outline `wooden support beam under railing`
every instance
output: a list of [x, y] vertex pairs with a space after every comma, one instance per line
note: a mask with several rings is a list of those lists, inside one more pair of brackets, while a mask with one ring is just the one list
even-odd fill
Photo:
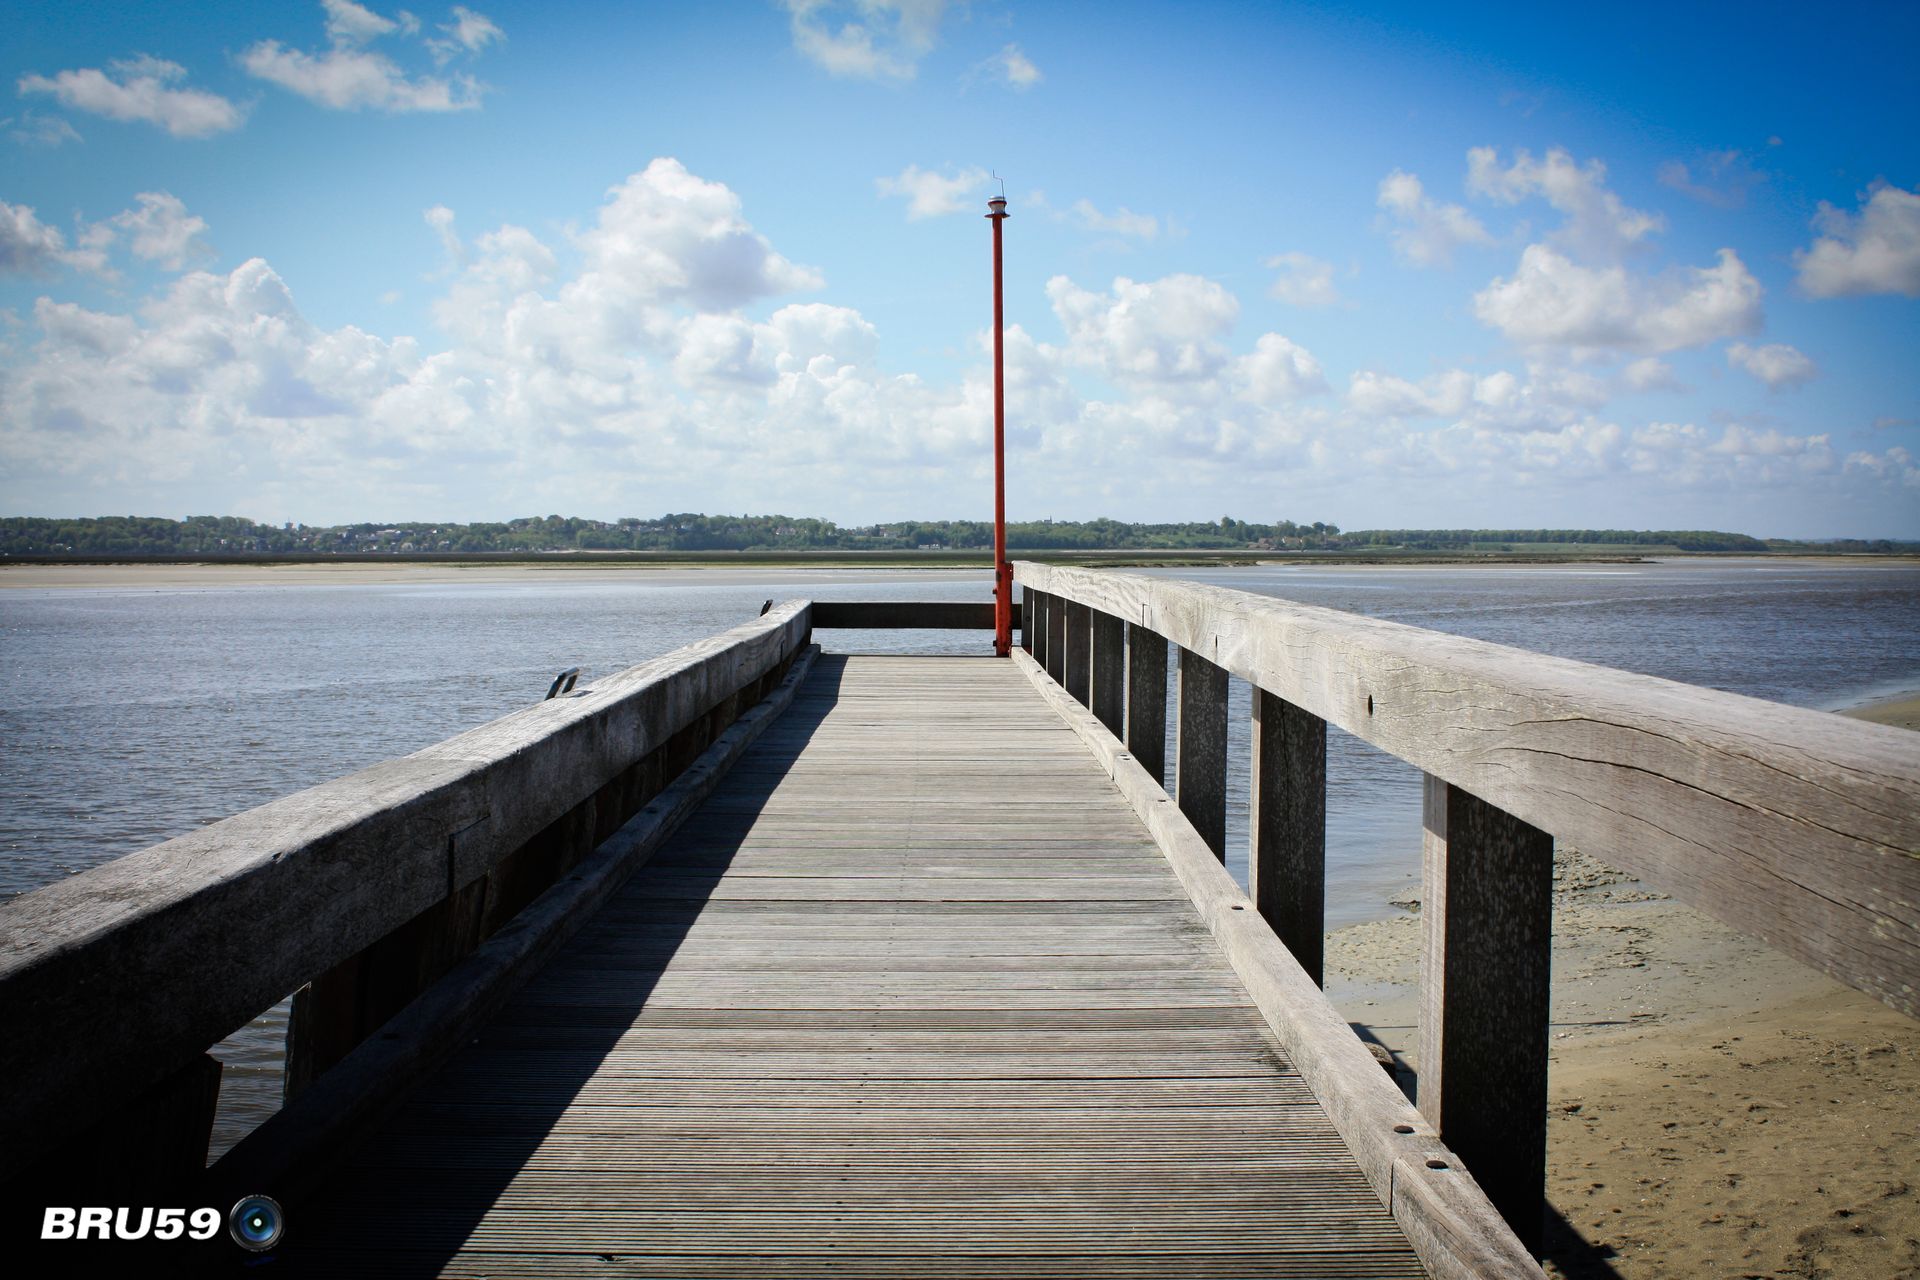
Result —
[[1116, 616], [1097, 610], [1092, 612], [1092, 667], [1089, 708], [1117, 738], [1123, 733], [1125, 720], [1124, 707], [1126, 669], [1124, 624]]
[[1418, 1101], [1420, 1110], [1461, 1157], [1522, 1242], [1538, 1253], [1544, 1228], [1553, 865], [1552, 836], [1433, 776], [1425, 774], [1422, 913], [1424, 933]]
[[1176, 799], [1179, 807], [1222, 863], [1226, 855], [1226, 768], [1228, 675], [1222, 668], [1184, 647], [1179, 650], [1177, 678]]
[[1065, 608], [1065, 678], [1062, 682], [1068, 693], [1084, 706], [1090, 705], [1091, 647], [1091, 611], [1086, 605], [1068, 601]]
[[1055, 681], [1064, 685], [1066, 666], [1066, 638], [1068, 627], [1066, 600], [1056, 597], [1050, 600], [1048, 609], [1046, 668]]
[[1147, 627], [1129, 622], [1125, 624], [1127, 648], [1126, 744], [1129, 751], [1156, 783], [1164, 787], [1167, 781], [1166, 764], [1168, 645], [1165, 639]]
[[1252, 689], [1251, 761], [1249, 799], [1249, 898], [1316, 984], [1323, 982], [1324, 934], [1326, 751], [1326, 722], [1266, 691]]
[[1024, 587], [1022, 591], [1021, 601], [1019, 606], [1020, 642], [1022, 649], [1032, 656], [1035, 651], [1035, 636], [1034, 632], [1036, 592], [1030, 587]]

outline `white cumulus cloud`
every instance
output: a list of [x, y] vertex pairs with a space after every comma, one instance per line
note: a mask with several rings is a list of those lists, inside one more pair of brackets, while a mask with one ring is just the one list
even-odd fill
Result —
[[450, 79], [428, 76], [410, 80], [389, 57], [364, 50], [337, 48], [317, 55], [283, 47], [269, 39], [251, 47], [241, 55], [241, 66], [252, 76], [278, 85], [320, 105], [336, 109], [356, 110], [368, 107], [394, 113], [472, 110], [480, 105], [480, 87], [469, 77]]
[[1341, 301], [1333, 279], [1334, 271], [1332, 264], [1302, 252], [1292, 251], [1272, 256], [1264, 260], [1264, 265], [1276, 271], [1277, 276], [1269, 288], [1270, 296], [1293, 305], [1307, 307], [1335, 305]]
[[1654, 280], [1633, 276], [1619, 266], [1585, 267], [1545, 244], [1528, 245], [1513, 276], [1496, 279], [1473, 297], [1476, 316], [1517, 343], [1529, 346], [1564, 346], [1580, 351], [1615, 350], [1662, 353], [1757, 331], [1761, 323], [1761, 287], [1732, 249], [1721, 249], [1714, 267], [1691, 268]]
[[1808, 295], [1819, 298], [1888, 293], [1920, 298], [1920, 192], [1883, 184], [1871, 189], [1858, 215], [1851, 215], [1823, 201], [1813, 223], [1822, 234], [1810, 248], [1794, 253], [1799, 286]]
[[1044, 78], [1038, 67], [1022, 52], [1017, 44], [1009, 43], [993, 56], [985, 60], [976, 67], [976, 73], [994, 76], [1001, 79], [1012, 88], [1019, 90], [1027, 90]]
[[1428, 416], [1449, 417], [1463, 413], [1473, 398], [1475, 383], [1473, 375], [1463, 370], [1453, 370], [1428, 378], [1420, 385], [1395, 376], [1360, 370], [1351, 376], [1347, 397], [1349, 406], [1362, 416], [1372, 418], [1398, 418]]
[[1222, 339], [1232, 328], [1240, 313], [1237, 299], [1220, 284], [1194, 275], [1175, 274], [1154, 282], [1136, 282], [1123, 276], [1115, 279], [1110, 293], [1098, 293], [1081, 288], [1063, 275], [1048, 280], [1047, 296], [1068, 337], [1068, 357], [1122, 382], [1174, 383], [1207, 380], [1217, 375], [1231, 359]]
[[1648, 356], [1632, 361], [1622, 370], [1622, 382], [1631, 391], [1674, 390], [1683, 389], [1671, 365], [1655, 357]]
[[1795, 348], [1786, 344], [1770, 344], [1756, 348], [1743, 343], [1729, 345], [1726, 353], [1729, 364], [1744, 370], [1765, 384], [1769, 390], [1780, 390], [1807, 382], [1816, 376], [1817, 368], [1813, 361]]
[[659, 158], [612, 190], [593, 227], [578, 238], [588, 262], [587, 275], [643, 299], [683, 299], [702, 310], [729, 310], [758, 298], [821, 286], [819, 274], [784, 259], [743, 217], [738, 196], [722, 183], [700, 179], [673, 158]]
[[117, 273], [109, 267], [109, 250], [124, 237], [128, 249], [138, 258], [177, 271], [191, 258], [206, 251], [199, 238], [208, 229], [205, 220], [187, 212], [183, 202], [166, 192], [143, 192], [136, 196], [136, 206], [99, 222], [81, 224], [70, 249], [61, 230], [40, 222], [31, 208], [0, 203], [0, 273], [44, 275], [54, 266], [64, 266], [116, 279]]
[[51, 149], [72, 142], [82, 142], [82, 136], [62, 117], [44, 115], [31, 111], [24, 111], [20, 117], [0, 120], [0, 127], [5, 127], [13, 140], [23, 145]]
[[378, 37], [404, 30], [417, 30], [417, 20], [403, 11], [404, 22], [386, 18], [351, 0], [321, 0], [326, 16], [325, 29], [331, 41], [346, 44], [364, 44]]
[[51, 78], [35, 74], [23, 75], [16, 84], [20, 94], [43, 93], [51, 95], [64, 106], [121, 121], [138, 121], [154, 124], [176, 137], [202, 137], [235, 129], [242, 123], [243, 113], [235, 104], [216, 94], [201, 89], [176, 87], [187, 73], [182, 65], [142, 54], [136, 58], [110, 63], [108, 70], [88, 68], [61, 71]]
[[44, 275], [57, 265], [72, 265], [64, 234], [57, 228], [41, 222], [31, 207], [0, 202], [0, 274], [29, 275]]
[[1902, 446], [1895, 445], [1878, 454], [1866, 451], [1850, 453], [1843, 464], [1847, 472], [1872, 479], [1894, 483], [1906, 489], [1920, 491], [1920, 468], [1911, 452]]
[[1522, 433], [1559, 432], [1585, 420], [1611, 397], [1605, 382], [1581, 371], [1548, 364], [1530, 365], [1525, 379], [1507, 369], [1479, 375], [1463, 369], [1446, 370], [1416, 382], [1366, 369], [1351, 375], [1346, 399], [1350, 410], [1361, 419], [1383, 423], [1435, 417], [1480, 432]]
[[[959, 376], [934, 381], [886, 369], [884, 335], [854, 308], [781, 294], [820, 285], [754, 228], [734, 191], [663, 157], [613, 187], [576, 232], [544, 236], [511, 223], [461, 235], [452, 210], [435, 204], [414, 232], [423, 257], [444, 251], [437, 347], [309, 321], [286, 281], [258, 258], [227, 272], [189, 271], [116, 311], [43, 298], [0, 348], [0, 500], [90, 508], [236, 510], [304, 518], [391, 518], [404, 511], [498, 509], [623, 513], [707, 508], [805, 512], [961, 510], [990, 489], [991, 337], [975, 329]], [[1838, 460], [1828, 438], [1776, 429], [1609, 421], [1596, 411], [1614, 384], [1543, 356], [1518, 370], [1447, 370], [1412, 379], [1364, 370], [1331, 397], [1320, 360], [1279, 332], [1236, 341], [1240, 301], [1217, 280], [1172, 275], [1087, 288], [1059, 275], [1045, 287], [1061, 337], [1048, 341], [1015, 324], [1006, 335], [1015, 510], [1176, 509], [1202, 491], [1227, 510], [1289, 516], [1365, 489], [1416, 512], [1438, 486], [1471, 502], [1533, 491], [1536, 510], [1592, 494], [1772, 493], [1905, 509], [1913, 491], [1911, 458], [1893, 448]], [[0, 206], [0, 240], [13, 262], [57, 266], [79, 243]], [[130, 252], [143, 216], [187, 257], [189, 211], [155, 200], [97, 224]]]
[[1494, 243], [1484, 226], [1460, 205], [1444, 204], [1427, 195], [1418, 176], [1396, 169], [1381, 181], [1376, 202], [1391, 221], [1388, 234], [1396, 252], [1402, 259], [1419, 266], [1443, 266], [1450, 263], [1455, 248]]
[[205, 249], [197, 240], [207, 229], [206, 220], [188, 213], [182, 200], [166, 192], [143, 192], [136, 196], [137, 206], [118, 215], [111, 220], [112, 227], [128, 236], [130, 249], [136, 256], [174, 270], [180, 270], [190, 257]]
[[973, 210], [976, 204], [973, 195], [989, 180], [987, 171], [975, 166], [948, 175], [909, 164], [899, 175], [876, 178], [876, 190], [881, 197], [902, 197], [908, 201], [907, 217], [912, 220]]
[[1071, 206], [1071, 214], [1080, 226], [1092, 231], [1143, 240], [1152, 240], [1158, 237], [1162, 226], [1157, 216], [1136, 213], [1121, 205], [1111, 213], [1103, 212], [1086, 199], [1080, 199]]
[[1320, 362], [1307, 350], [1280, 333], [1265, 333], [1257, 340], [1254, 350], [1238, 359], [1236, 372], [1239, 379], [1239, 395], [1256, 403], [1270, 404], [1287, 402], [1325, 390], [1327, 385]]
[[800, 54], [835, 77], [904, 81], [915, 77], [920, 60], [934, 47], [946, 0], [858, 0], [851, 4], [839, 4], [829, 0], [785, 0], [794, 47]]
[[[330, 47], [317, 53], [290, 48], [273, 39], [258, 42], [240, 53], [238, 61], [247, 74], [278, 85], [324, 107], [341, 110], [374, 109], [391, 113], [444, 112], [479, 108], [484, 88], [473, 76], [410, 75], [388, 55], [368, 47], [373, 41], [397, 34], [414, 35], [419, 21], [404, 10], [396, 20], [388, 18], [350, 0], [323, 0]], [[442, 27], [443, 36], [425, 42], [440, 65], [459, 52], [474, 53], [505, 36], [488, 17], [456, 5], [453, 23]]]
[[427, 41], [428, 48], [433, 51], [436, 61], [442, 63], [462, 54], [478, 54], [490, 44], [505, 41], [505, 33], [491, 18], [460, 5], [455, 5], [452, 11], [454, 22], [440, 25], [441, 36]]
[[1468, 192], [1511, 204], [1537, 195], [1565, 216], [1565, 223], [1552, 237], [1559, 244], [1590, 257], [1611, 258], [1663, 228], [1663, 218], [1627, 207], [1607, 188], [1605, 165], [1595, 158], [1582, 167], [1564, 149], [1552, 148], [1543, 159], [1535, 160], [1526, 149], [1516, 150], [1511, 166], [1501, 168], [1495, 147], [1477, 147], [1468, 151]]

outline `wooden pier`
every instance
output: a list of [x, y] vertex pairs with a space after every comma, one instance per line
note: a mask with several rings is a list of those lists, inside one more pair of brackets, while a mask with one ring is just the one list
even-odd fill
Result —
[[1158, 849], [1091, 756], [1012, 664], [987, 658], [821, 657], [783, 718], [745, 754], [710, 800], [480, 1035], [373, 1137], [301, 1220], [314, 1273], [613, 1275], [1416, 1276], [1421, 1267], [1204, 927]]
[[[268, 805], [26, 896], [0, 913], [0, 1055], [16, 1199], [24, 1203], [229, 1203], [241, 1193], [275, 1194], [288, 1213], [277, 1265], [293, 1274], [723, 1276], [1538, 1276], [1552, 841], [1566, 838], [1912, 1014], [1920, 987], [1920, 756], [1902, 732], [1229, 591], [1117, 573], [1020, 564], [1022, 646], [1010, 659], [832, 655], [811, 640], [837, 627], [988, 627], [991, 607], [787, 603], [738, 628], [408, 756]], [[1326, 725], [1354, 732], [1427, 770], [1425, 1007], [1417, 1110], [1319, 992]], [[206, 1048], [292, 992], [285, 1107], [210, 1169], [202, 1169], [219, 1071]], [[1253, 885], [1243, 894], [1222, 867], [1227, 793], [1240, 784], [1250, 799]], [[1227, 683], [1254, 685], [1253, 771], [1226, 778]]]

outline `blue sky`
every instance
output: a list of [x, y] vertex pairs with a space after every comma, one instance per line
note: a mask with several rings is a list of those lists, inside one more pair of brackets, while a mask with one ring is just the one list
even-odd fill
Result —
[[990, 512], [987, 171], [1007, 182], [1010, 510], [1017, 517], [1327, 519], [1345, 527], [1603, 525], [1730, 528], [1770, 536], [1920, 536], [1920, 81], [1910, 69], [1920, 23], [1913, 6], [1622, 5], [1564, 17], [1535, 5], [1485, 5], [1465, 17], [1418, 6], [814, 3], [390, 6], [301, 2], [14, 7], [0, 55], [0, 511], [10, 514], [227, 513], [274, 521], [785, 511], [853, 522]]

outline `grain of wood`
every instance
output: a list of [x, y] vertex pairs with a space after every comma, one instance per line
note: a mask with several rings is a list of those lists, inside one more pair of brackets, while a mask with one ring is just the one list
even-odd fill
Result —
[[297, 1206], [302, 1245], [283, 1260], [301, 1274], [781, 1276], [1421, 1276], [1420, 1263], [1274, 1038], [1126, 801], [1011, 663], [987, 659], [823, 658], [783, 719], [765, 733], [712, 800], [314, 1201]]

